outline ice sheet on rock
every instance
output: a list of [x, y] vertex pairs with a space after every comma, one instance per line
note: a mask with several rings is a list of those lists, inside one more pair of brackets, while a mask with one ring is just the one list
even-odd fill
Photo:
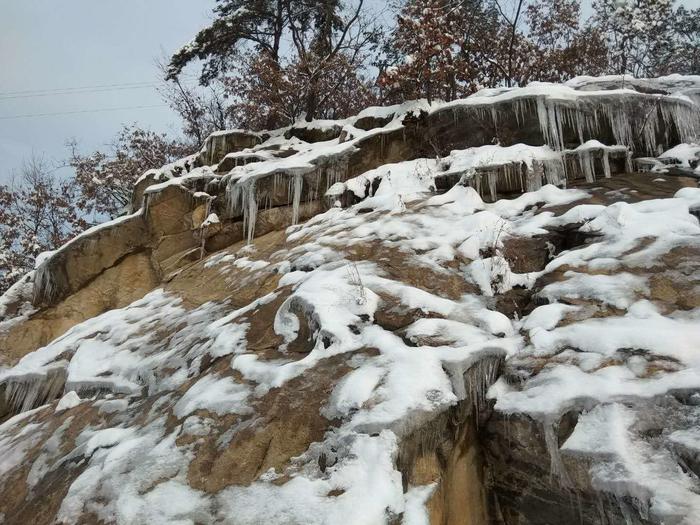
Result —
[[403, 525], [430, 525], [430, 517], [427, 510], [427, 502], [437, 487], [435, 483], [423, 486], [409, 487], [405, 495], [405, 508], [403, 516]]
[[631, 496], [642, 506], [649, 505], [648, 511], [651, 516], [662, 521], [691, 523], [683, 518], [697, 515], [700, 511], [700, 497], [697, 493], [697, 479], [683, 472], [668, 449], [655, 447], [634, 435], [633, 425], [638, 417], [634, 410], [618, 403], [597, 406], [580, 417], [573, 433], [561, 447], [565, 454], [584, 455], [594, 461], [591, 470], [593, 486], [599, 490], [621, 496]]
[[467, 266], [467, 277], [479, 287], [483, 295], [488, 297], [492, 297], [497, 294], [502, 294], [516, 287], [525, 288], [531, 288], [540, 273], [517, 274], [512, 272], [508, 262], [503, 256], [495, 256], [474, 261]]
[[169, 180], [173, 178], [182, 176], [194, 168], [199, 153], [196, 153], [165, 165], [158, 169], [150, 169], [140, 176], [134, 184], [136, 186], [148, 177], [153, 177], [154, 181], [159, 182], [164, 180]]
[[32, 304], [35, 272], [31, 271], [12, 285], [4, 294], [0, 295], [0, 332], [9, 329], [11, 325], [20, 322], [36, 311], [36, 309]]
[[530, 331], [547, 330], [551, 330], [555, 328], [567, 313], [577, 311], [579, 307], [558, 303], [553, 303], [540, 306], [533, 310], [524, 320], [522, 324], [523, 329]]
[[[66, 367], [65, 389], [93, 394], [106, 393], [141, 394], [143, 389], [150, 393], [176, 388], [197, 372], [201, 359], [207, 354], [218, 357], [241, 351], [245, 348], [245, 336], [247, 324], [235, 321], [247, 311], [243, 309], [232, 311], [224, 304], [207, 303], [189, 312], [181, 304], [181, 300], [158, 289], [124, 308], [113, 310], [77, 325], [46, 346], [22, 358], [15, 367], [0, 372], [0, 382], [11, 383], [31, 376], [38, 389], [61, 366]], [[69, 356], [67, 366], [64, 361], [57, 361], [58, 356]], [[265, 296], [249, 307], [271, 299]], [[150, 331], [157, 326], [161, 332]]]
[[336, 353], [343, 353], [359, 348], [361, 341], [357, 328], [373, 317], [378, 303], [378, 296], [365, 286], [364, 278], [372, 272], [371, 264], [356, 265], [348, 263], [334, 262], [323, 266], [310, 273], [300, 272], [285, 275], [280, 282], [280, 287], [294, 283], [294, 292], [281, 306], [276, 316], [274, 324], [275, 330], [288, 342], [294, 339], [299, 328], [299, 315], [303, 313], [304, 321], [309, 323], [315, 341], [313, 350], [299, 361], [272, 363], [259, 361], [256, 354], [236, 355], [231, 366], [242, 373], [246, 378], [258, 382], [260, 391], [280, 386], [286, 381], [297, 376], [315, 365], [318, 361]]
[[8, 478], [7, 474], [25, 462], [25, 457], [29, 451], [41, 441], [42, 437], [41, 431], [45, 428], [43, 423], [26, 422], [33, 415], [35, 411], [30, 411], [15, 416], [9, 419], [0, 425], [0, 485], [4, 485]]
[[442, 341], [448, 342], [454, 346], [466, 346], [471, 344], [487, 342], [493, 338], [492, 334], [472, 324], [449, 319], [427, 318], [417, 320], [406, 328], [404, 336], [415, 343], [424, 338], [436, 338]]
[[557, 161], [561, 160], [561, 154], [555, 151], [548, 146], [532, 146], [524, 144], [516, 144], [511, 146], [487, 145], [460, 150], [454, 150], [442, 161], [449, 166], [447, 173], [464, 173], [479, 167], [504, 165], [512, 163], [524, 163], [528, 168], [532, 169], [534, 161]]
[[692, 88], [700, 87], [700, 76], [696, 75], [690, 75], [672, 74], [655, 78], [635, 78], [630, 75], [577, 76], [565, 82], [566, 85], [576, 89], [584, 90], [597, 89], [607, 89], [611, 87], [622, 86], [628, 86], [635, 89], [652, 90], [657, 90], [662, 89], [669, 93], [673, 93], [687, 89]]
[[221, 415], [229, 413], [240, 414], [250, 413], [251, 409], [246, 403], [251, 391], [249, 387], [237, 382], [232, 377], [216, 377], [212, 374], [203, 377], [193, 384], [176, 404], [173, 410], [175, 415], [181, 418], [199, 410], [206, 410]]
[[684, 143], [685, 144], [680, 144], [666, 151], [659, 156], [659, 158], [670, 159], [674, 159], [680, 162], [681, 166], [688, 168], [696, 168], [700, 167], [700, 145]]
[[[580, 232], [600, 237], [598, 242], [564, 253], [551, 262], [546, 269], [550, 271], [563, 265], [580, 266], [596, 260], [610, 268], [615, 268], [623, 264], [632, 267], [652, 267], [658, 258], [675, 247], [694, 242], [700, 232], [697, 218], [690, 213], [690, 207], [699, 194], [697, 188], [689, 188], [689, 192], [679, 191], [677, 198], [652, 200], [631, 204], [619, 201], [602, 210], [594, 209], [594, 218], [581, 226]], [[576, 207], [568, 212], [572, 217], [579, 213]], [[646, 245], [642, 243], [642, 239], [648, 239]], [[562, 222], [555, 219], [553, 225]], [[591, 209], [586, 207], [584, 215]]]
[[[376, 436], [356, 435], [350, 443], [348, 454], [321, 477], [309, 476], [297, 476], [282, 485], [257, 482], [247, 487], [231, 487], [221, 492], [217, 500], [221, 508], [221, 517], [235, 516], [236, 523], [253, 525], [264, 521], [270, 523], [302, 523], [312, 525], [334, 523], [345, 523], [349, 525], [382, 524], [404, 512], [405, 504], [401, 475], [394, 467], [397, 444], [396, 438], [390, 431], [383, 431]], [[330, 496], [331, 491], [340, 491], [338, 496]]]
[[323, 410], [323, 415], [329, 419], [345, 416], [360, 409], [363, 405], [371, 396], [387, 372], [385, 367], [372, 364], [364, 365], [345, 376], [343, 379], [334, 389], [327, 405]]
[[590, 299], [602, 302], [620, 309], [626, 309], [640, 297], [650, 292], [645, 278], [625, 272], [616, 273], [612, 275], [580, 273], [568, 270], [564, 275], [565, 280], [551, 283], [538, 292], [538, 296], [546, 299], [551, 302], [569, 298], [574, 299]]
[[346, 181], [346, 187], [358, 197], [363, 198], [367, 196], [367, 186], [372, 184], [376, 179], [382, 180], [374, 195], [401, 195], [407, 198], [414, 194], [429, 192], [433, 187], [433, 179], [437, 171], [437, 161], [430, 159], [418, 159], [416, 160], [390, 164], [385, 164], [375, 169], [368, 171], [357, 177]]
[[425, 99], [420, 99], [418, 100], [410, 101], [400, 104], [388, 106], [377, 106], [369, 107], [363, 110], [357, 115], [357, 119], [366, 117], [385, 118], [392, 116], [396, 116], [401, 117], [410, 113], [419, 113], [421, 110], [426, 111], [431, 109], [432, 105]]
[[81, 403], [81, 399], [75, 391], [69, 391], [60, 399], [56, 406], [55, 411], [58, 412], [71, 409], [77, 407]]
[[73, 421], [73, 416], [67, 418], [61, 425], [56, 428], [49, 438], [41, 445], [41, 449], [38, 457], [32, 464], [31, 468], [27, 476], [27, 484], [31, 490], [39, 483], [46, 474], [53, 470], [54, 466], [60, 464], [60, 459], [62, 456], [61, 445], [62, 447], [65, 432], [69, 428]]
[[209, 499], [202, 493], [189, 487], [187, 483], [187, 466], [189, 462], [189, 452], [175, 445], [177, 432], [167, 434], [163, 418], [154, 420], [141, 428], [135, 427], [105, 429], [95, 432], [86, 429], [78, 438], [79, 446], [74, 453], [84, 455], [87, 459], [87, 466], [71, 485], [60, 507], [57, 520], [69, 523], [79, 521], [79, 517], [87, 511], [95, 512], [99, 519], [121, 523], [149, 523], [160, 524], [206, 522], [211, 514]]
[[541, 330], [532, 340], [534, 350], [540, 354], [551, 353], [568, 346], [609, 356], [622, 348], [629, 348], [646, 351], [657, 356], [666, 356], [692, 367], [698, 367], [700, 373], [700, 355], [694, 350], [696, 342], [700, 339], [700, 312], [692, 311], [686, 316], [675, 315], [665, 316], [660, 314], [652, 304], [647, 301], [639, 301], [631, 306], [625, 315], [587, 319], [574, 324], [556, 328], [546, 333]]
[[507, 414], [516, 413], [529, 414], [541, 419], [556, 418], [570, 409], [591, 407], [604, 402], [629, 400], [634, 398], [647, 399], [662, 395], [673, 389], [697, 388], [700, 372], [692, 368], [648, 378], [640, 378], [626, 365], [612, 365], [589, 372], [585, 372], [578, 366], [571, 364], [559, 364], [541, 372], [526, 383], [521, 390], [515, 389], [502, 378], [492, 387], [489, 393], [490, 398], [496, 399], [495, 409]]

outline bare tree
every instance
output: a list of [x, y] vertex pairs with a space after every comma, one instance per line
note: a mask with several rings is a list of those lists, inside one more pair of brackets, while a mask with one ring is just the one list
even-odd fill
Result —
[[132, 125], [123, 127], [112, 143], [107, 151], [98, 150], [86, 155], [80, 153], [75, 141], [69, 142], [70, 154], [69, 165], [75, 169], [75, 186], [79, 192], [76, 203], [84, 214], [92, 214], [98, 218], [115, 217], [123, 213], [130, 203], [134, 183], [146, 170], [157, 168], [183, 157], [195, 149], [192, 145], [155, 132]]
[[506, 64], [504, 79], [506, 86], [510, 87], [513, 84], [514, 74], [515, 48], [518, 37], [524, 9], [525, 0], [512, 0], [509, 2], [506, 0], [493, 0], [497, 9], [508, 29], [506, 60]]
[[227, 129], [230, 123], [231, 112], [225, 85], [221, 81], [214, 79], [205, 86], [188, 86], [180, 76], [170, 76], [169, 66], [162, 62], [156, 62], [161, 75], [161, 85], [158, 90], [164, 100], [181, 118], [184, 134], [195, 143], [197, 147], [201, 147], [206, 139], [212, 132]]
[[0, 185], [0, 294], [4, 291], [23, 275], [33, 268], [36, 257], [42, 252], [55, 249], [86, 227], [87, 223], [81, 216], [77, 203], [79, 192], [71, 180], [62, 178], [57, 175], [57, 168], [52, 168], [45, 159], [34, 155], [24, 162], [18, 173], [14, 174], [9, 185]]

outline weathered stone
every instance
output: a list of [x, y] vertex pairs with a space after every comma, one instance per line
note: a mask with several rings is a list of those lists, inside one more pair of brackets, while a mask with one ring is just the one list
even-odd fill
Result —
[[306, 142], [311, 143], [330, 141], [339, 137], [343, 126], [336, 124], [329, 125], [310, 123], [307, 125], [302, 126], [298, 125], [293, 126], [285, 132], [284, 137], [287, 139], [294, 137]]
[[93, 276], [90, 281], [54, 305], [41, 310], [22, 323], [12, 324], [8, 330], [0, 333], [0, 354], [4, 366], [15, 364], [21, 357], [47, 344], [77, 324], [111, 309], [123, 307], [140, 298], [157, 285], [160, 279], [160, 271], [147, 250], [125, 255], [108, 268]]
[[213, 134], [208, 137], [205, 143], [203, 151], [201, 155], [201, 162], [205, 165], [211, 166], [219, 163], [227, 154], [254, 147], [262, 142], [264, 137], [260, 134], [242, 130], [230, 130], [232, 131], [218, 132]]

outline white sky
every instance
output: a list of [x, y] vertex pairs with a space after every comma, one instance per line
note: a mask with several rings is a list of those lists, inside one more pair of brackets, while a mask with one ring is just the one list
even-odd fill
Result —
[[33, 118], [3, 119], [9, 116], [163, 104], [152, 86], [114, 91], [18, 98], [7, 98], [7, 92], [155, 82], [157, 77], [154, 61], [164, 53], [171, 53], [192, 38], [209, 20], [214, 0], [0, 0], [0, 183], [33, 151], [57, 159], [66, 158], [66, 139], [76, 138], [84, 150], [91, 150], [110, 141], [122, 124], [136, 121], [155, 130], [179, 131], [178, 119], [167, 107]]
[[[123, 124], [137, 122], [156, 131], [179, 131], [178, 117], [165, 107], [43, 117], [6, 119], [11, 116], [100, 109], [158, 105], [163, 103], [152, 86], [137, 89], [34, 97], [10, 98], [8, 93], [81, 87], [156, 82], [157, 76], [154, 61], [164, 54], [168, 55], [192, 38], [209, 20], [213, 0], [0, 0], [0, 184], [33, 152], [59, 161], [67, 156], [66, 141], [75, 137], [84, 151], [90, 151], [109, 142]], [[700, 0], [686, 0], [680, 3], [692, 8], [700, 7]], [[382, 5], [378, 0], [373, 0], [371, 4]]]

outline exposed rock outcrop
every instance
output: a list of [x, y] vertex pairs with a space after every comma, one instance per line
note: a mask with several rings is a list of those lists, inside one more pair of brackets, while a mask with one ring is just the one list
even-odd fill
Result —
[[532, 525], [554, 523], [692, 525], [699, 511], [700, 397], [699, 320], [700, 191], [695, 178], [661, 170], [636, 174], [634, 157], [673, 158], [687, 176], [694, 173], [692, 138], [700, 133], [700, 111], [689, 94], [694, 82], [677, 78], [633, 82], [620, 90], [614, 79], [579, 79], [567, 85], [488, 91], [447, 105], [374, 108], [346, 121], [305, 124], [262, 134], [237, 131], [212, 135], [201, 154], [144, 175], [135, 186], [132, 214], [84, 233], [49, 256], [0, 305], [0, 419], [0, 511], [5, 523], [399, 523]]

